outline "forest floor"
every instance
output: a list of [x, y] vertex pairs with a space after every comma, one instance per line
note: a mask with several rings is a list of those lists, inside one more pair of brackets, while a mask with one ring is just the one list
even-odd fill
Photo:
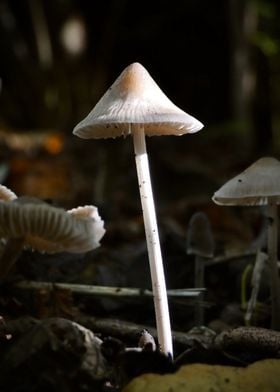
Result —
[[[9, 151], [3, 158], [8, 172], [4, 183], [19, 195], [35, 196], [67, 209], [86, 204], [96, 204], [105, 223], [106, 233], [99, 248], [84, 254], [65, 253], [50, 255], [25, 250], [7, 280], [1, 284], [0, 311], [0, 392], [22, 391], [113, 391], [121, 389], [136, 376], [146, 373], [173, 373], [184, 364], [199, 363], [243, 367], [266, 358], [280, 358], [280, 333], [271, 329], [271, 301], [268, 265], [264, 264], [256, 303], [249, 321], [244, 322], [253, 288], [251, 282], [258, 251], [266, 252], [266, 220], [262, 208], [219, 207], [211, 199], [214, 192], [226, 181], [259, 158], [244, 143], [241, 151], [237, 140], [208, 138], [195, 141], [187, 138], [182, 142], [155, 138], [149, 139], [148, 144], [167, 286], [169, 290], [192, 289], [195, 285], [195, 267], [198, 256], [190, 251], [191, 219], [195, 214], [203, 214], [207, 221], [207, 230], [213, 244], [212, 255], [205, 260], [204, 296], [169, 296], [169, 302], [174, 344], [174, 361], [148, 345], [139, 351], [139, 340], [146, 329], [157, 342], [153, 302], [152, 297], [143, 295], [144, 289], [151, 289], [148, 259], [132, 147], [129, 139], [87, 143], [83, 141], [64, 140], [63, 151], [53, 156], [41, 146], [27, 151]], [[75, 285], [141, 289], [137, 295], [123, 296], [117, 295], [118, 289], [102, 295], [72, 290]], [[203, 247], [204, 237], [201, 233], [196, 242]], [[38, 286], [28, 287], [28, 282], [35, 282]], [[57, 283], [66, 283], [68, 287], [60, 287]]]

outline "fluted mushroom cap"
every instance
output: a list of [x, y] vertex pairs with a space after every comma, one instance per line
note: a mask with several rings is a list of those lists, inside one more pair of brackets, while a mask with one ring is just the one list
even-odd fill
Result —
[[[37, 250], [49, 253], [65, 252], [82, 253], [97, 248], [100, 240], [104, 234], [103, 222], [98, 214], [96, 207], [92, 206], [80, 207], [80, 209], [68, 212], [60, 208], [53, 207], [45, 203], [27, 199], [20, 200], [20, 198], [12, 202], [8, 202], [0, 201], [0, 238], [25, 238], [25, 244]], [[82, 214], [82, 208], [85, 209]]]
[[161, 135], [179, 135], [197, 132], [203, 127], [202, 123], [179, 108], [169, 100], [144, 67], [138, 63], [133, 63], [126, 68], [107, 91], [86, 118], [79, 123], [74, 129], [73, 133], [82, 138], [113, 138], [119, 136], [130, 134], [138, 126], [144, 127], [145, 134], [150, 136]]
[[247, 169], [224, 184], [218, 191], [214, 193], [212, 200], [217, 204], [222, 205], [242, 205], [246, 206], [257, 205], [265, 205], [272, 201], [278, 204], [280, 203], [280, 163], [277, 159], [270, 157], [263, 157], [251, 165]]

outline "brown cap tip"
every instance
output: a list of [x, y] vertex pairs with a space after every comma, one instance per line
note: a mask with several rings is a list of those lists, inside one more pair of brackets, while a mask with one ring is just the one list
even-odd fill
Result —
[[82, 138], [108, 138], [131, 134], [136, 126], [140, 126], [144, 128], [145, 134], [150, 136], [159, 135], [181, 135], [187, 133], [193, 133], [198, 131], [203, 127], [202, 123], [179, 108], [174, 104], [167, 97], [152, 78], [146, 69], [140, 63], [133, 63], [126, 68], [107, 91], [86, 118], [79, 123], [74, 129], [73, 133]]

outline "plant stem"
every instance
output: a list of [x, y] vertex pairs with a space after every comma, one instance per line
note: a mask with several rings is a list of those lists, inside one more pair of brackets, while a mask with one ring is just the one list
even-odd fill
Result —
[[162, 258], [156, 217], [149, 168], [149, 163], [146, 148], [144, 128], [140, 127], [132, 131], [138, 179], [143, 215], [149, 259], [155, 310], [159, 344], [161, 351], [168, 355], [173, 356], [172, 339], [168, 304]]
[[268, 261], [270, 269], [271, 279], [271, 294], [272, 318], [271, 325], [272, 329], [276, 330], [280, 330], [280, 283], [277, 263], [278, 261], [277, 253], [278, 243], [278, 224], [277, 207], [276, 203], [272, 202], [267, 205], [268, 231]]
[[251, 294], [249, 301], [248, 301], [246, 313], [244, 317], [245, 324], [246, 326], [250, 326], [253, 313], [256, 307], [259, 290], [263, 271], [266, 261], [267, 263], [268, 256], [267, 254], [258, 250], [254, 267], [252, 275], [251, 284], [252, 287]]
[[[204, 257], [197, 255], [196, 254], [195, 261], [195, 281], [194, 286], [197, 287], [204, 287], [204, 283], [205, 263], [206, 261]], [[205, 320], [204, 313], [203, 303], [202, 303], [204, 299], [204, 294], [202, 291], [196, 303], [195, 308], [195, 324], [199, 326], [204, 325]]]

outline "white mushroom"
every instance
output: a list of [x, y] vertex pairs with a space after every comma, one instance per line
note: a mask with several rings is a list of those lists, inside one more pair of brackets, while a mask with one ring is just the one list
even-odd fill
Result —
[[0, 237], [7, 240], [6, 247], [0, 261], [0, 278], [4, 278], [17, 259], [24, 245], [40, 251], [51, 253], [65, 252], [78, 253], [82, 253], [96, 248], [100, 245], [99, 241], [103, 236], [105, 232], [102, 221], [98, 214], [96, 207], [90, 206], [80, 207], [68, 212], [62, 209], [51, 206], [37, 199], [33, 198], [22, 197], [10, 202], [0, 201]]
[[277, 230], [278, 224], [277, 205], [280, 204], [280, 163], [277, 159], [270, 157], [264, 157], [255, 162], [243, 172], [227, 182], [216, 192], [214, 193], [213, 200], [216, 204], [222, 205], [257, 206], [266, 205], [266, 211], [268, 222], [268, 258], [271, 276], [272, 317], [272, 328], [280, 331], [280, 283], [277, 262], [278, 235]]
[[143, 66], [138, 63], [133, 63], [125, 69], [103, 96], [86, 118], [75, 127], [73, 133], [82, 138], [108, 138], [131, 134], [133, 139], [138, 179], [142, 205], [147, 244], [154, 297], [157, 329], [160, 348], [165, 354], [173, 356], [172, 340], [167, 297], [161, 251], [152, 190], [149, 169], [148, 159], [146, 150], [145, 135], [179, 135], [197, 132], [203, 127], [202, 123], [180, 109], [168, 99]]

